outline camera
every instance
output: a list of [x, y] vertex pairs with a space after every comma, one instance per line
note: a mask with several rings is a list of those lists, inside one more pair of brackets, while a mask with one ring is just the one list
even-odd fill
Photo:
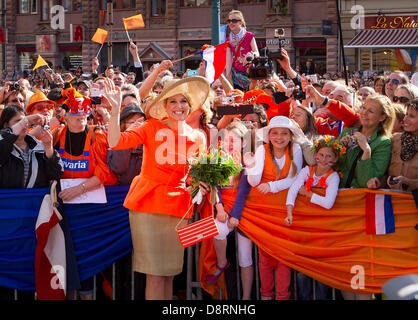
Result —
[[225, 105], [229, 105], [235, 102], [234, 97], [223, 97], [222, 100], [222, 104]]
[[279, 38], [278, 42], [279, 46], [279, 49], [274, 50], [270, 50], [270, 56], [268, 56], [272, 59], [277, 59], [281, 60], [283, 59], [281, 51], [281, 42], [280, 38], [283, 38], [285, 34], [284, 28], [276, 28], [274, 32], [274, 36], [275, 38]]
[[101, 105], [102, 101], [101, 97], [99, 96], [94, 96], [96, 97], [91, 97], [91, 104], [94, 105]]
[[20, 88], [20, 84], [17, 82], [13, 82], [15, 83], [10, 84], [9, 89], [9, 91], [18, 91]]
[[269, 58], [269, 50], [266, 48], [264, 48], [260, 50], [260, 55], [259, 57], [255, 57], [251, 55], [247, 55], [246, 59], [248, 60], [251, 57], [250, 61], [251, 65], [249, 69], [248, 74], [250, 79], [260, 80], [265, 79], [271, 75], [273, 70], [273, 66], [271, 58]]
[[302, 90], [294, 90], [292, 94], [292, 98], [296, 100], [300, 100], [298, 101], [304, 100], [306, 99], [306, 95], [304, 91]]
[[394, 185], [398, 183], [398, 180], [395, 180], [393, 176], [391, 176], [389, 180], [389, 184], [392, 185]]

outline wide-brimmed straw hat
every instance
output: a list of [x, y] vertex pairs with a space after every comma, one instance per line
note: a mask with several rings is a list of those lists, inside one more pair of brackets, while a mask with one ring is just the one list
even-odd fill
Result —
[[258, 129], [256, 133], [257, 133], [257, 137], [267, 143], [269, 142], [268, 134], [271, 129], [274, 128], [286, 128], [290, 130], [293, 134], [294, 135], [294, 139], [302, 139], [304, 138], [304, 134], [303, 132], [296, 123], [287, 117], [283, 116], [276, 116], [272, 118], [271, 119], [269, 125], [265, 127]]
[[167, 81], [164, 85], [163, 91], [156, 98], [146, 109], [145, 113], [155, 119], [161, 119], [168, 116], [167, 115], [165, 108], [166, 99], [175, 95], [180, 94], [184, 95], [188, 101], [192, 112], [200, 108], [206, 100], [210, 91], [210, 86], [209, 82], [206, 78], [199, 76], [195, 76], [193, 77], [188, 77], [184, 79]]

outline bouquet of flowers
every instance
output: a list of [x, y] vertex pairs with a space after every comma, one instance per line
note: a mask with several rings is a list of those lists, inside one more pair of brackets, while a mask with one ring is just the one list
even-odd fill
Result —
[[233, 156], [223, 151], [220, 139], [218, 142], [218, 147], [210, 147], [207, 151], [202, 147], [200, 148], [198, 156], [190, 159], [189, 162], [190, 169], [189, 174], [192, 180], [191, 187], [191, 195], [195, 203], [197, 197], [201, 197], [199, 190], [199, 180], [210, 186], [211, 190], [210, 202], [213, 204], [216, 203], [217, 191], [216, 186], [227, 186], [230, 182], [230, 178], [239, 174], [242, 169], [241, 163], [237, 160], [235, 160]]

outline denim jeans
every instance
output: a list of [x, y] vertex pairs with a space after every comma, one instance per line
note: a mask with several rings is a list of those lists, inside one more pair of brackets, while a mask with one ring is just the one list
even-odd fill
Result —
[[[313, 279], [299, 272], [298, 271], [297, 277], [297, 281], [298, 295], [300, 300], [312, 300], [313, 295], [312, 288]], [[328, 300], [328, 295], [329, 287], [319, 281], [315, 281], [315, 300]]]

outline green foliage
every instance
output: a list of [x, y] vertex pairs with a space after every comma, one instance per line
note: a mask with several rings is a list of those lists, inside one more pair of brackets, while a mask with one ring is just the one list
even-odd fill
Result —
[[190, 169], [189, 173], [192, 179], [192, 186], [193, 190], [191, 194], [193, 198], [197, 193], [199, 189], [198, 181], [204, 182], [212, 188], [215, 188], [217, 185], [222, 186], [227, 186], [230, 182], [230, 178], [239, 174], [242, 169], [241, 164], [235, 162], [232, 156], [223, 151], [219, 148], [212, 148], [205, 152], [201, 152], [198, 157], [194, 158], [189, 161]]

